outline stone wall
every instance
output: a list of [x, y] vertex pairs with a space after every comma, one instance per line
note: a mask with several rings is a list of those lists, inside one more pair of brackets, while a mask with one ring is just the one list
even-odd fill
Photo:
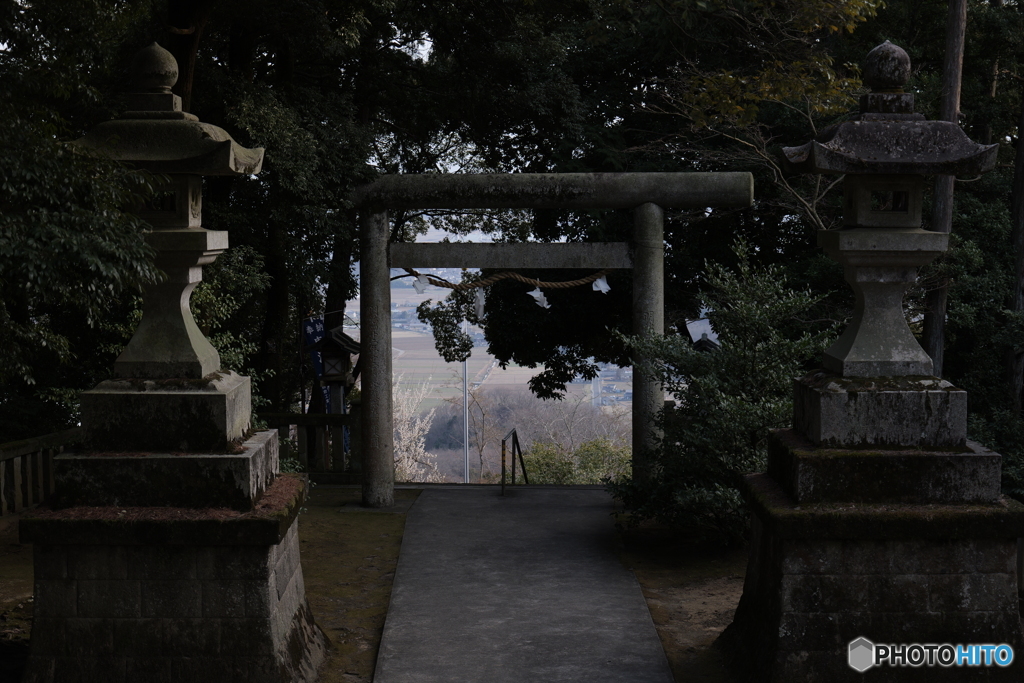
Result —
[[[1016, 543], [1013, 539], [951, 540], [876, 540], [856, 539], [823, 541], [789, 539], [776, 544], [780, 569], [770, 580], [778, 582], [779, 635], [774, 656], [779, 664], [786, 662], [790, 680], [815, 681], [862, 680], [863, 674], [850, 670], [841, 675], [847, 643], [863, 635], [878, 643], [948, 643], [959, 634], [963, 644], [975, 643], [981, 626], [1001, 635], [1019, 631], [1016, 603]], [[874, 680], [999, 680], [1001, 674], [1006, 681], [1020, 674], [1015, 671], [926, 668], [922, 670], [882, 668], [870, 670]]]

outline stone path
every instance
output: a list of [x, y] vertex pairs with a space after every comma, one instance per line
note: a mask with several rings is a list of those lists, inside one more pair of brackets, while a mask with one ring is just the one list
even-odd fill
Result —
[[519, 488], [500, 498], [496, 487], [424, 490], [409, 513], [374, 679], [375, 683], [491, 683], [531, 681], [597, 683], [625, 682], [672, 683], [670, 669], [636, 578], [614, 557], [610, 497], [603, 490]]

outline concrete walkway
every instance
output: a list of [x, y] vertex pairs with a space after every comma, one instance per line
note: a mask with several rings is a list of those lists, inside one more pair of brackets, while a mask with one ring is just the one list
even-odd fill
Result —
[[497, 487], [430, 489], [423, 492], [409, 513], [374, 679], [375, 683], [625, 682], [672, 683], [672, 675], [638, 583], [612, 553], [611, 498], [602, 490], [518, 488], [500, 497]]

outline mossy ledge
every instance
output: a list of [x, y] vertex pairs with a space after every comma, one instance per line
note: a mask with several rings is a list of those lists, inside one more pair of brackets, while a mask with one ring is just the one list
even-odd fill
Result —
[[[250, 426], [244, 434], [240, 437], [227, 441], [221, 446], [192, 450], [159, 451], [160, 454], [177, 456], [198, 455], [238, 455], [245, 452], [245, 443], [259, 433], [269, 431], [268, 429], [258, 429]], [[150, 454], [155, 451], [141, 451], [137, 449], [131, 449], [115, 450], [111, 449], [99, 450], [94, 443], [84, 440], [79, 442], [75, 450], [77, 454], [90, 457], [142, 457]]]
[[779, 443], [781, 447], [790, 449], [795, 455], [804, 457], [839, 458], [847, 457], [851, 452], [860, 457], [876, 456], [881, 457], [900, 455], [961, 454], [989, 454], [993, 452], [974, 442], [968, 441], [965, 446], [891, 446], [879, 444], [855, 444], [839, 446], [816, 445], [795, 429], [771, 429], [771, 439]]
[[157, 379], [135, 378], [126, 378], [121, 381], [125, 381], [138, 391], [157, 390], [170, 390], [174, 389], [193, 390], [210, 388], [214, 382], [226, 376], [225, 372], [215, 371], [201, 378], [171, 378]]
[[748, 504], [766, 527], [776, 538], [883, 539], [923, 539], [1017, 538], [1024, 536], [1024, 504], [1004, 497], [995, 504], [874, 504], [857, 503], [798, 504], [786, 494], [780, 485], [765, 473], [745, 475], [741, 481], [741, 491]]
[[963, 391], [951, 383], [940, 378], [928, 375], [888, 376], [868, 377], [843, 377], [824, 369], [817, 369], [794, 381], [799, 382], [809, 387], [828, 391], [853, 393], [862, 392], [907, 391]]
[[275, 545], [280, 542], [298, 514], [307, 494], [308, 482], [306, 474], [280, 474], [258, 500], [252, 511], [244, 512], [222, 508], [128, 507], [121, 506], [75, 507], [58, 510], [42, 507], [36, 509], [20, 521], [20, 543], [42, 544], [154, 545], [159, 544], [200, 545]]

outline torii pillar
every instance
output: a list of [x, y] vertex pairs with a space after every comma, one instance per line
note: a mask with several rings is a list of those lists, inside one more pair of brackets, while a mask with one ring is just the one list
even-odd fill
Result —
[[[664, 208], [749, 207], [753, 200], [753, 179], [750, 173], [643, 173], [573, 174], [400, 175], [383, 177], [355, 191], [352, 200], [361, 211], [361, 321], [364, 458], [363, 504], [370, 507], [388, 507], [394, 501], [390, 272], [391, 267], [582, 268], [633, 268], [634, 335], [649, 339], [664, 335], [664, 238], [663, 215]], [[387, 209], [478, 209], [482, 208], [595, 210], [600, 209], [634, 209], [634, 230], [632, 243], [392, 245], [389, 251]], [[650, 454], [660, 439], [654, 420], [664, 401], [661, 384], [643, 368], [642, 358], [634, 358], [633, 469], [635, 478], [652, 476]]]

